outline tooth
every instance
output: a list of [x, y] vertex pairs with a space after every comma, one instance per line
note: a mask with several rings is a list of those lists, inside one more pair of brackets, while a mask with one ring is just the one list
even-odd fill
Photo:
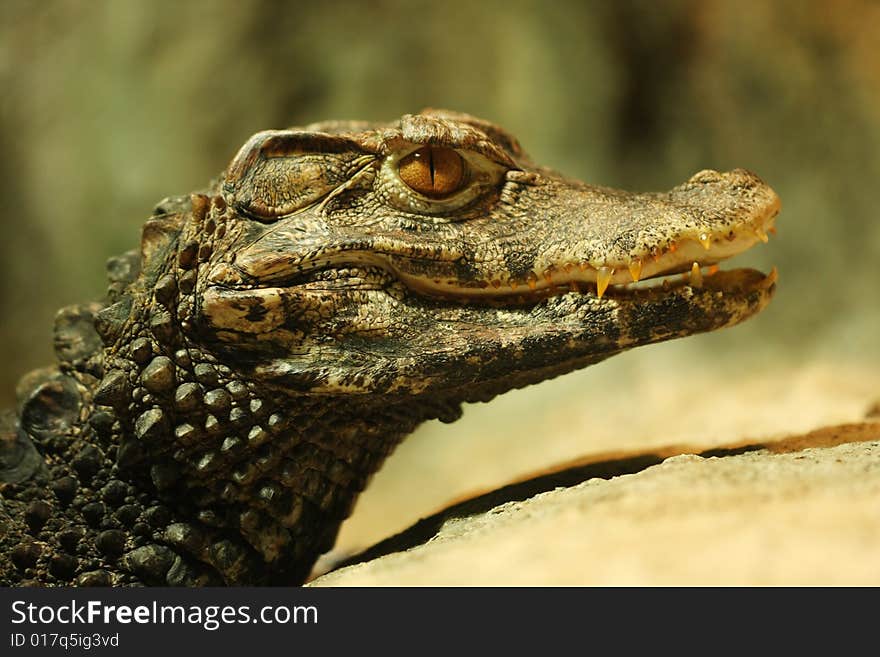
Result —
[[633, 282], [637, 282], [640, 280], [642, 268], [642, 264], [641, 260], [637, 259], [629, 263], [628, 268], [632, 278]]
[[543, 276], [546, 281], [548, 284], [552, 284], [553, 280], [552, 273], [550, 269], [548, 269], [543, 272]]
[[501, 281], [497, 279], [493, 279], [490, 284], [496, 289], [500, 288], [501, 284]]
[[777, 233], [777, 228], [774, 226], [770, 226], [767, 230], [768, 233], [775, 236]]
[[690, 273], [689, 280], [691, 287], [701, 288], [703, 284], [703, 277], [698, 263], [693, 261], [692, 267]]
[[529, 272], [528, 277], [527, 275], [526, 281], [530, 289], [535, 290], [537, 282], [537, 277], [534, 272]]
[[569, 284], [569, 290], [572, 292], [576, 293], [580, 293], [581, 291], [579, 286], [576, 281], [571, 280]]
[[581, 261], [578, 266], [579, 266], [579, 269], [583, 272], [587, 271], [590, 267], [589, 263], [586, 261]]
[[704, 249], [708, 251], [711, 247], [711, 239], [708, 235], [704, 233], [699, 235], [699, 241], [702, 245]]
[[754, 231], [756, 235], [762, 242], [767, 243], [770, 239], [762, 227], [755, 227]]
[[514, 279], [510, 279], [509, 281], [509, 285], [511, 289], [516, 289], [517, 286], [522, 284], [523, 283]]
[[597, 294], [599, 298], [602, 298], [609, 284], [613, 274], [614, 269], [603, 266], [597, 270]]
[[771, 284], [776, 282], [778, 278], [778, 272], [776, 266], [773, 266], [770, 273], [766, 277], [765, 281]]
[[567, 263], [562, 267], [563, 271], [567, 274], [570, 274], [574, 266], [572, 263]]
[[668, 250], [670, 253], [674, 253], [675, 252], [677, 248], [677, 244], [674, 242], [668, 246]]
[[715, 264], [709, 267], [707, 271], [710, 275], [717, 273], [719, 270], [719, 265]]

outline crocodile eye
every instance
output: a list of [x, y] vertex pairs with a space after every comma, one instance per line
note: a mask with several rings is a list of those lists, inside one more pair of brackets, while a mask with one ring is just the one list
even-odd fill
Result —
[[425, 146], [401, 159], [398, 166], [398, 173], [402, 181], [413, 190], [425, 196], [436, 198], [447, 196], [459, 190], [465, 181], [465, 165], [461, 156], [453, 149], [445, 147]]

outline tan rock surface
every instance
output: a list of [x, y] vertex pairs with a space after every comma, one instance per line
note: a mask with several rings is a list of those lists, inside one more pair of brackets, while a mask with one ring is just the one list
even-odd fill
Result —
[[[687, 340], [627, 354], [578, 373], [502, 396], [489, 404], [466, 406], [464, 419], [447, 426], [430, 422], [402, 444], [365, 492], [319, 572], [445, 508], [486, 491], [497, 491], [511, 481], [533, 480], [535, 472], [560, 469], [560, 464], [587, 464], [586, 476], [608, 476], [617, 472], [633, 472], [665, 457], [726, 447], [775, 444], [777, 449], [827, 448], [844, 442], [877, 441], [877, 429], [868, 423], [858, 431], [840, 426], [862, 422], [872, 401], [880, 396], [880, 372], [867, 351], [862, 363], [828, 356], [780, 367], [769, 352], [742, 353], [744, 344], [760, 350], [762, 342], [735, 336], [736, 353], [721, 334], [700, 336], [707, 348], [702, 358], [688, 350]], [[684, 513], [659, 515], [642, 527], [634, 520], [625, 541], [622, 526], [593, 525], [599, 515], [612, 518], [617, 511], [607, 500], [584, 516], [581, 531], [564, 525], [555, 534], [515, 524], [521, 530], [506, 529], [504, 535], [514, 542], [483, 545], [472, 554], [458, 543], [443, 547], [442, 559], [461, 558], [448, 572], [426, 565], [441, 557], [438, 538], [425, 550], [330, 576], [321, 584], [414, 583], [653, 583], [770, 582], [771, 578], [758, 575], [772, 559], [754, 546], [771, 540], [784, 518], [773, 519], [760, 503], [762, 496], [744, 486], [737, 495], [720, 489], [714, 498], [709, 495], [720, 465], [698, 459], [682, 472], [681, 486], [692, 486], [687, 476], [701, 474], [708, 486], [702, 504], [717, 504], [717, 522], [744, 516], [740, 531], [725, 538], [720, 525], [707, 531], [707, 539], [718, 533], [719, 546], [698, 546], [696, 534], [681, 539], [690, 551], [679, 546], [672, 528], [690, 522]], [[787, 570], [777, 572], [775, 582], [839, 581], [833, 571], [816, 571], [797, 544], [821, 556], [828, 546], [807, 533], [789, 533]], [[803, 459], [766, 454], [732, 459], [741, 479], [761, 482], [760, 492], [773, 483], [766, 470], [787, 462], [800, 466], [814, 458], [836, 458], [825, 450]], [[641, 504], [668, 508], [680, 488], [674, 478], [664, 477]], [[665, 471], [658, 468], [591, 486], [622, 492]], [[734, 546], [751, 526], [749, 551], [739, 553], [738, 561], [725, 562], [718, 550], [721, 543]], [[843, 515], [836, 519], [853, 531], [833, 531], [826, 540], [851, 540], [858, 518]], [[777, 496], [785, 497], [799, 470], [792, 466], [778, 482]], [[518, 550], [535, 555], [534, 560], [506, 561], [500, 556]], [[872, 454], [866, 451], [852, 467], [873, 468]], [[807, 520], [816, 515], [807, 496], [799, 513]], [[670, 542], [661, 542], [660, 518], [669, 523]], [[839, 505], [842, 513], [855, 514], [855, 497]], [[629, 466], [605, 473], [594, 467], [603, 463]], [[859, 532], [880, 526], [880, 516], [874, 516]], [[497, 494], [478, 513], [507, 500]], [[584, 480], [569, 477], [562, 485], [571, 486]], [[864, 498], [864, 505], [880, 507], [880, 501]], [[847, 486], [847, 470], [835, 470]], [[798, 506], [792, 501], [788, 512], [796, 517]], [[425, 562], [425, 572], [416, 576], [417, 564]], [[633, 469], [632, 458], [647, 462]], [[604, 545], [610, 554], [595, 558]], [[713, 516], [702, 514], [699, 521], [705, 523]], [[656, 565], [649, 573], [642, 562]], [[611, 563], [620, 569], [611, 577]], [[853, 562], [839, 567], [857, 568]]]
[[335, 571], [316, 580], [311, 585], [741, 585], [880, 584], [880, 422], [832, 426], [775, 443], [768, 448], [731, 456], [706, 458], [680, 454], [634, 474], [605, 479], [593, 479], [572, 487], [550, 491], [520, 502], [511, 502], [474, 516], [446, 520], [435, 537], [420, 546]]

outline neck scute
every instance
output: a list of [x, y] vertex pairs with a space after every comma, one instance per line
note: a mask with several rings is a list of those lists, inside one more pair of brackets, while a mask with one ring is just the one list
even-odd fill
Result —
[[413, 426], [400, 427], [390, 432], [383, 418], [344, 418], [329, 412], [326, 403], [305, 398], [276, 400], [237, 377], [231, 369], [190, 348], [170, 356], [151, 353], [133, 370], [141, 385], [133, 389], [131, 407], [126, 420], [131, 433], [120, 445], [120, 456], [135, 471], [142, 467], [141, 474], [175, 512], [160, 539], [187, 556], [216, 570], [226, 583], [262, 582], [283, 584], [302, 580], [319, 554], [331, 548], [340, 524], [349, 515], [353, 502], [389, 451]]

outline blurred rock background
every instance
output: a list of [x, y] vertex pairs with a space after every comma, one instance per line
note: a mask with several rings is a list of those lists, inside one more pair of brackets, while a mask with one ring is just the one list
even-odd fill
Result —
[[102, 296], [106, 257], [136, 246], [142, 222], [158, 199], [200, 187], [220, 171], [251, 132], [333, 118], [386, 120], [429, 105], [466, 111], [499, 123], [515, 134], [537, 161], [589, 182], [637, 190], [666, 189], [704, 168], [747, 167], [763, 176], [784, 199], [778, 237], [740, 260], [745, 265], [780, 268], [779, 295], [767, 311], [742, 327], [621, 356], [597, 367], [467, 410], [463, 421], [449, 426], [429, 424], [400, 448], [363, 499], [339, 541], [344, 551], [404, 526], [454, 496], [583, 454], [696, 440], [703, 443], [796, 430], [857, 418], [880, 391], [880, 227], [880, 4], [869, 0], [730, 0], [536, 2], [383, 0], [356, 2], [245, 0], [42, 0], [2, 0], [0, 9], [0, 402], [13, 404], [15, 382], [24, 371], [50, 362], [52, 314], [64, 305]]

